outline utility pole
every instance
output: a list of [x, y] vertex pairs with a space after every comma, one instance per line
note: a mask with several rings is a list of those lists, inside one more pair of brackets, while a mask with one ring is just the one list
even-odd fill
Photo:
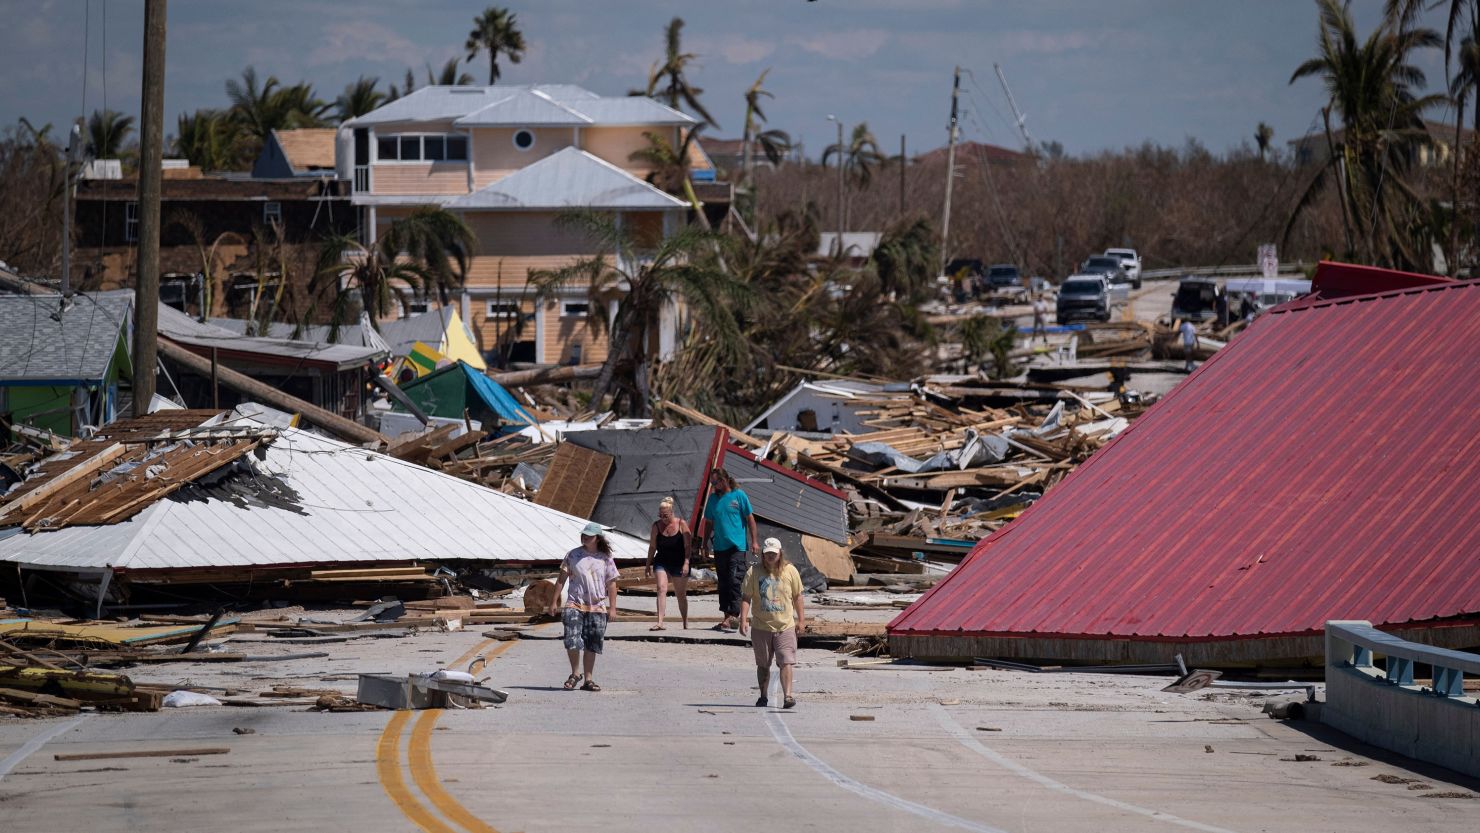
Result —
[[942, 225], [941, 248], [941, 272], [944, 273], [949, 257], [949, 237], [952, 193], [955, 171], [954, 161], [958, 132], [958, 107], [960, 80], [960, 66], [955, 67], [950, 117], [948, 127], [948, 149], [945, 192]]
[[906, 169], [907, 162], [906, 151], [906, 134], [901, 134], [900, 144], [899, 165], [899, 207], [898, 212], [901, 217], [904, 215], [905, 209]]
[[1036, 156], [1035, 145], [1028, 132], [1025, 118], [1020, 112], [999, 64], [994, 64], [994, 69], [998, 77], [1025, 143], [1027, 152]]
[[167, 0], [146, 0], [145, 7], [140, 133], [139, 216], [139, 254], [135, 304], [133, 411], [135, 417], [147, 415], [155, 390], [158, 337], [160, 205], [163, 132], [163, 92], [166, 36]]
[[843, 235], [845, 228], [844, 211], [845, 189], [845, 169], [844, 162], [845, 150], [843, 142], [843, 123], [835, 115], [829, 114], [827, 118], [836, 123], [837, 129], [838, 178], [837, 233], [836, 247], [839, 257], [844, 252]]
[[71, 295], [70, 277], [73, 182], [74, 166], [79, 160], [82, 147], [81, 118], [70, 129], [64, 169], [63, 220], [61, 260], [61, 294], [64, 300]]

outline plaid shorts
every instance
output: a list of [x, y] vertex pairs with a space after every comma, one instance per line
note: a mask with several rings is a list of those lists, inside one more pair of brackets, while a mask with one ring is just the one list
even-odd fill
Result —
[[591, 653], [601, 654], [608, 620], [607, 614], [602, 612], [586, 612], [570, 607], [563, 609], [562, 618], [564, 629], [563, 641], [567, 650], [584, 650]]

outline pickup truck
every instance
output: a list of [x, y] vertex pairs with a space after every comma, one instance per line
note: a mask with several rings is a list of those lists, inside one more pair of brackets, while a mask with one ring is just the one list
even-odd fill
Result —
[[1066, 278], [1059, 288], [1056, 305], [1057, 324], [1065, 324], [1075, 320], [1088, 319], [1110, 321], [1112, 304], [1110, 280], [1102, 274], [1077, 274]]
[[1142, 282], [1142, 270], [1141, 259], [1136, 250], [1127, 248], [1110, 248], [1105, 251], [1104, 255], [1118, 258], [1124, 270], [1130, 279], [1132, 287], [1136, 289], [1140, 289]]

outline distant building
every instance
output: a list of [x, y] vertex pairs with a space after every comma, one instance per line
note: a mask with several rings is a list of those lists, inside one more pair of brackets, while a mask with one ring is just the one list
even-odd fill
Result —
[[336, 174], [335, 148], [336, 130], [332, 128], [310, 128], [312, 129], [272, 130], [253, 166], [252, 177], [258, 179], [286, 179], [300, 177], [334, 178]]
[[[641, 241], [653, 245], [688, 222], [688, 202], [653, 185], [660, 171], [640, 155], [654, 136], [677, 148], [695, 119], [645, 96], [603, 96], [573, 85], [427, 86], [339, 127], [338, 170], [352, 185], [351, 202], [362, 211], [364, 240], [374, 240], [396, 220], [423, 206], [439, 206], [460, 215], [478, 238], [462, 299], [463, 316], [485, 352], [504, 351], [511, 360], [548, 364], [602, 361], [608, 346], [587, 286], [571, 286], [558, 297], [537, 302], [530, 272], [558, 269], [600, 253], [588, 238], [557, 223], [560, 214], [579, 209], [610, 213]], [[728, 184], [713, 182], [713, 166], [699, 147], [690, 149], [690, 178], [702, 201], [728, 196]], [[671, 308], [658, 325], [652, 350], [662, 356], [677, 348], [679, 310]], [[614, 314], [619, 295], [596, 299]]]
[[131, 379], [130, 345], [132, 302], [131, 295], [78, 295], [64, 302], [61, 294], [28, 294], [0, 295], [0, 416], [10, 423], [36, 427], [64, 436], [75, 436], [84, 425], [100, 426], [113, 420], [121, 409], [120, 381]]
[[861, 268], [872, 256], [882, 238], [882, 232], [845, 232], [841, 234], [841, 250], [839, 246], [839, 232], [821, 232], [815, 257], [821, 259], [829, 259], [841, 256], [854, 268]]
[[[161, 299], [177, 309], [199, 312], [205, 251], [215, 248], [214, 266], [219, 282], [215, 314], [245, 314], [259, 289], [276, 287], [278, 265], [252, 257], [254, 239], [272, 240], [273, 228], [280, 230], [284, 241], [307, 263], [325, 238], [356, 232], [356, 214], [348, 199], [346, 183], [317, 178], [255, 179], [242, 176], [204, 175], [196, 168], [167, 169], [161, 183]], [[137, 273], [139, 219], [136, 176], [123, 179], [81, 179], [77, 184], [74, 218], [77, 238], [72, 261], [72, 284], [80, 289], [92, 290], [134, 287]], [[306, 282], [311, 266], [304, 266], [295, 279]]]
[[[1345, 132], [1341, 129], [1333, 129], [1329, 138], [1324, 131], [1312, 133], [1286, 143], [1297, 166], [1315, 165], [1324, 162], [1329, 157], [1329, 150], [1332, 145], [1341, 147]], [[1455, 125], [1432, 121], [1424, 121], [1431, 144], [1419, 146], [1415, 151], [1414, 163], [1424, 167], [1447, 164], [1450, 160], [1455, 138]], [[1459, 136], [1461, 146], [1468, 145], [1474, 140], [1474, 131], [1468, 128], [1461, 128]]]
[[[958, 169], [983, 164], [1012, 167], [1032, 164], [1034, 159], [1032, 155], [989, 144], [968, 141], [958, 143], [955, 152], [955, 163]], [[918, 165], [945, 165], [950, 150], [945, 146], [925, 152], [913, 158], [913, 162]]]

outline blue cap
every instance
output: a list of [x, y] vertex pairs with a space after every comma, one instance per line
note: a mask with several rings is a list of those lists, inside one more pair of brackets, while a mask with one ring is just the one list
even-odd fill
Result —
[[583, 529], [581, 533], [583, 537], [597, 536], [602, 535], [604, 530], [602, 526], [595, 522], [589, 522]]

